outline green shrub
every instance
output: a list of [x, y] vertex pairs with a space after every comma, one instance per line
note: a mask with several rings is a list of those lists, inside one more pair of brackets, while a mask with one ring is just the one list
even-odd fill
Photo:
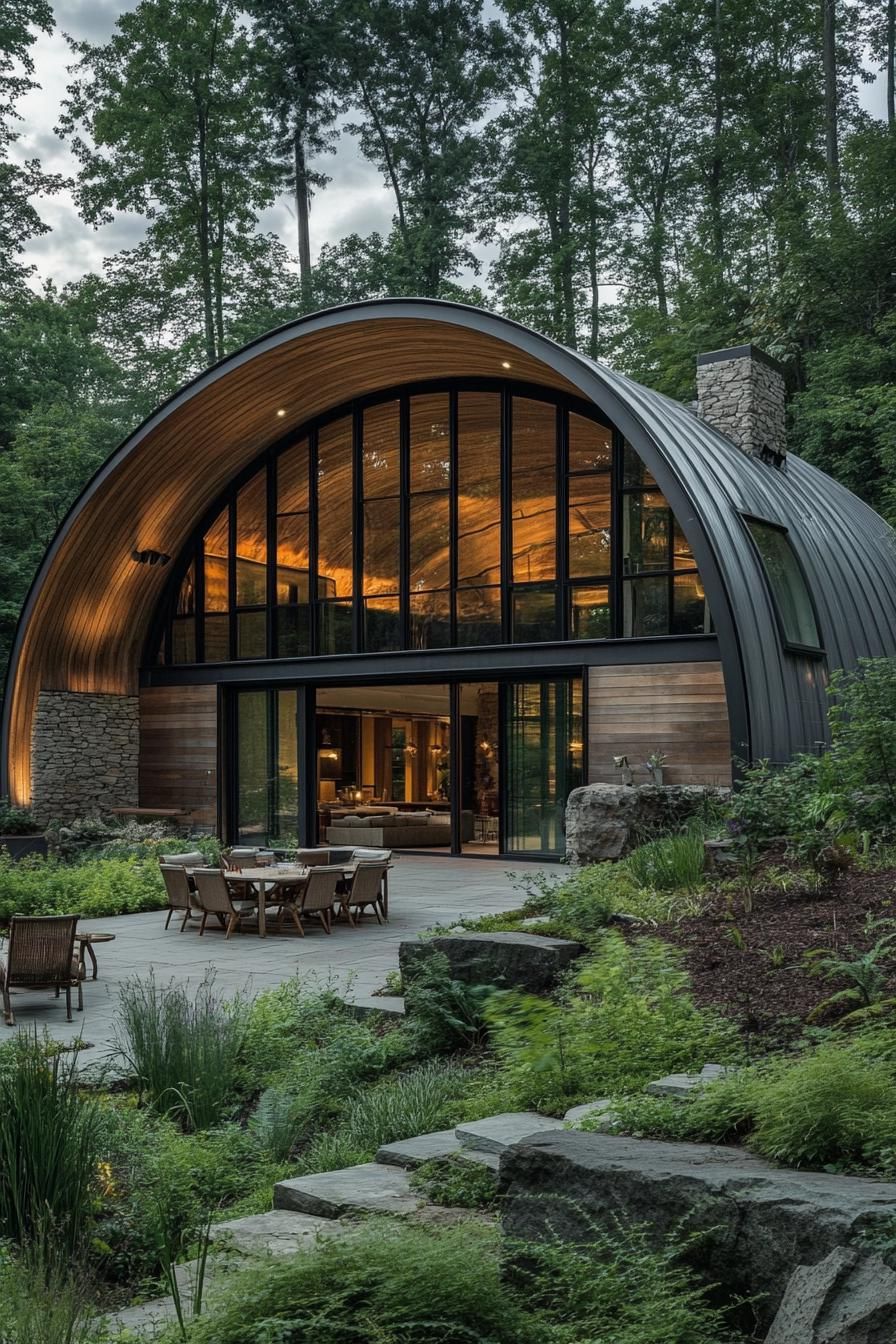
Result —
[[666, 891], [691, 891], [700, 886], [704, 876], [704, 831], [701, 825], [694, 824], [677, 834], [654, 840], [640, 846], [629, 854], [624, 863], [635, 883], [641, 890]]
[[[613, 1130], [645, 1138], [659, 1138], [680, 1141], [721, 1143], [740, 1142], [753, 1126], [754, 1081], [752, 1072], [747, 1070], [707, 1085], [686, 1101], [641, 1095], [612, 1098], [612, 1111], [616, 1118]], [[601, 1116], [584, 1117], [580, 1127], [585, 1131], [601, 1129]]]
[[470, 985], [452, 978], [448, 958], [441, 952], [432, 952], [419, 960], [407, 974], [404, 992], [407, 1021], [406, 1030], [412, 1035], [416, 1052], [426, 1055], [458, 1049], [470, 1049], [482, 1043], [485, 1029], [484, 1009], [492, 990], [491, 986]]
[[234, 1276], [224, 1299], [188, 1329], [191, 1344], [241, 1344], [313, 1340], [315, 1344], [469, 1344], [536, 1344], [526, 1315], [501, 1280], [495, 1233], [472, 1223], [437, 1231], [379, 1220], [361, 1227], [354, 1235], [327, 1241], [303, 1253]]
[[[615, 1129], [642, 1137], [711, 1142], [745, 1142], [751, 1149], [783, 1165], [888, 1171], [896, 1165], [896, 1061], [881, 1056], [879, 1045], [891, 1046], [896, 1033], [875, 1032], [848, 1042], [828, 1041], [798, 1057], [773, 1059], [707, 1086], [685, 1103], [641, 1096], [614, 1099]], [[583, 1129], [597, 1124], [585, 1119]]]
[[207, 973], [196, 990], [171, 982], [166, 986], [157, 986], [152, 971], [145, 979], [135, 978], [122, 984], [119, 996], [120, 1021], [117, 1047], [131, 1070], [141, 1093], [156, 1109], [179, 1120], [185, 1129], [206, 1129], [220, 1122], [235, 1096], [239, 1053], [244, 1032], [245, 1002], [240, 996], [228, 1003], [214, 993], [214, 972]]
[[726, 1312], [709, 1302], [707, 1287], [699, 1282], [683, 1260], [699, 1261], [699, 1237], [681, 1237], [658, 1248], [648, 1228], [619, 1223], [610, 1229], [578, 1214], [584, 1228], [581, 1239], [574, 1242], [558, 1238], [534, 1245], [522, 1244], [515, 1248], [526, 1269], [518, 1285], [518, 1294], [544, 1322], [554, 1327], [541, 1338], [561, 1344], [722, 1344], [740, 1337], [726, 1323]]
[[513, 1279], [501, 1275], [497, 1232], [475, 1220], [439, 1230], [377, 1219], [344, 1238], [326, 1241], [299, 1256], [275, 1260], [237, 1274], [207, 1315], [187, 1326], [190, 1344], [293, 1344], [310, 1339], [316, 1344], [546, 1344], [723, 1344], [733, 1338], [722, 1311], [714, 1307], [680, 1260], [680, 1250], [691, 1251], [693, 1245], [654, 1249], [644, 1231], [620, 1225], [610, 1231], [591, 1226], [582, 1244], [551, 1242], [514, 1248], [528, 1268]]
[[0, 802], [0, 835], [24, 835], [40, 833], [42, 829], [36, 821], [30, 808], [23, 808], [12, 805], [7, 797], [1, 797]]
[[495, 1172], [483, 1163], [456, 1155], [425, 1162], [410, 1175], [410, 1184], [430, 1202], [444, 1207], [474, 1209], [491, 1209], [497, 1204], [497, 1177]]
[[248, 1008], [239, 1056], [240, 1087], [243, 1091], [252, 1094], [284, 1078], [296, 1062], [311, 1053], [332, 1048], [332, 1054], [341, 1057], [353, 1044], [355, 1053], [363, 1055], [367, 1047], [378, 1055], [385, 1053], [371, 1029], [357, 1021], [341, 999], [328, 984], [304, 984], [297, 976], [290, 980], [259, 994]]
[[274, 1158], [282, 1160], [288, 1157], [295, 1141], [294, 1096], [289, 1088], [281, 1084], [267, 1088], [261, 1095], [248, 1123], [248, 1128], [259, 1145]]
[[896, 1144], [896, 1102], [893, 1097], [896, 1072], [890, 1064], [863, 1057], [860, 1050], [833, 1041], [794, 1061], [777, 1063], [755, 1086], [752, 1101], [754, 1131], [749, 1145], [767, 1158], [792, 1166], [853, 1166], [874, 1161], [881, 1150]]
[[123, 859], [95, 860], [78, 864], [67, 864], [51, 857], [31, 855], [15, 863], [0, 850], [0, 923], [6, 923], [12, 915], [78, 914], [84, 917], [99, 917], [162, 908], [166, 905], [165, 891], [158, 863]]
[[362, 1092], [347, 1104], [335, 1129], [314, 1139], [302, 1155], [301, 1162], [303, 1170], [310, 1172], [329, 1170], [371, 1160], [380, 1145], [439, 1130], [459, 1121], [463, 1113], [463, 1102], [467, 1089], [467, 1074], [460, 1065], [448, 1062], [431, 1062], [409, 1072], [391, 1076]]
[[288, 1174], [284, 1165], [271, 1159], [252, 1133], [234, 1124], [186, 1135], [175, 1122], [148, 1110], [137, 1108], [131, 1099], [118, 1098], [102, 1107], [101, 1149], [103, 1162], [97, 1215], [92, 1240], [105, 1281], [133, 1286], [156, 1277], [159, 1271], [160, 1222], [164, 1222], [166, 1239], [188, 1246], [198, 1237], [209, 1209], [219, 1218], [270, 1209], [274, 1182]]
[[742, 1051], [735, 1026], [719, 1016], [696, 1006], [688, 991], [689, 983], [674, 949], [654, 938], [642, 938], [629, 942], [613, 930], [605, 933], [595, 954], [582, 964], [555, 1002], [512, 991], [495, 994], [486, 1009], [495, 1049], [507, 1072], [508, 1082], [519, 1106], [561, 1111], [574, 1102], [637, 1089], [662, 1074], [698, 1069], [708, 1061], [727, 1063], [738, 1059]]
[[92, 1287], [87, 1276], [71, 1265], [66, 1255], [43, 1240], [36, 1246], [31, 1246], [25, 1255], [5, 1256], [0, 1251], [0, 1344], [96, 1344], [101, 1337], [92, 1307]]
[[96, 1102], [82, 1095], [77, 1084], [76, 1055], [50, 1054], [36, 1034], [22, 1033], [18, 1037], [0, 1073], [0, 1235], [24, 1247], [42, 1238], [50, 1239], [65, 1253], [73, 1255], [88, 1230], [92, 1189], [99, 1159], [99, 1120]]

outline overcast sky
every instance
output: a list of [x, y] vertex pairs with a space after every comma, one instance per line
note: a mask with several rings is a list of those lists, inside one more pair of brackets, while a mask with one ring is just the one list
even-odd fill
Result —
[[[96, 42], [109, 40], [118, 15], [129, 5], [119, 0], [65, 0], [55, 6], [57, 29], [50, 37], [42, 34], [32, 48], [39, 87], [19, 103], [21, 137], [15, 149], [17, 159], [40, 158], [44, 170], [74, 177], [77, 165], [67, 146], [53, 132], [69, 78], [67, 68], [73, 57], [63, 34]], [[53, 231], [30, 242], [24, 259], [38, 268], [34, 283], [50, 278], [60, 285], [101, 267], [103, 259], [139, 242], [145, 232], [142, 220], [136, 215], [119, 215], [113, 223], [95, 229], [81, 220], [68, 191], [38, 202], [39, 213]], [[341, 136], [336, 155], [327, 155], [320, 166], [334, 180], [313, 202], [311, 218], [312, 244], [315, 256], [322, 244], [355, 232], [365, 235], [377, 230], [389, 231], [393, 204], [377, 170], [363, 159], [351, 137]], [[293, 252], [296, 248], [294, 213], [286, 199], [261, 216], [261, 230], [276, 232]]]
[[[64, 143], [53, 134], [68, 80], [67, 67], [73, 60], [64, 34], [98, 43], [109, 39], [118, 15], [127, 6], [127, 0], [64, 0], [55, 7], [57, 27], [51, 36], [41, 35], [33, 48], [38, 88], [20, 102], [21, 138], [15, 149], [17, 158], [39, 158], [45, 170], [73, 177], [77, 166]], [[36, 266], [35, 285], [48, 278], [61, 285], [101, 266], [103, 259], [139, 242], [145, 229], [139, 216], [119, 215], [114, 222], [95, 230], [80, 219], [68, 192], [38, 202], [38, 209], [52, 232], [31, 242], [24, 259]], [[364, 235], [389, 229], [394, 204], [377, 171], [361, 157], [352, 138], [342, 135], [335, 155], [327, 156], [321, 166], [333, 180], [314, 200], [311, 217], [312, 246], [315, 256], [322, 244], [355, 232]], [[293, 252], [296, 246], [293, 212], [285, 199], [261, 217], [262, 230], [276, 232]], [[860, 102], [878, 117], [884, 116], [884, 86], [880, 77], [874, 84], [860, 86]]]

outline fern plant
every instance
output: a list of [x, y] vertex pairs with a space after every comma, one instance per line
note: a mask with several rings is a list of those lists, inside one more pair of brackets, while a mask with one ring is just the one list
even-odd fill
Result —
[[854, 1021], [896, 1003], [896, 997], [886, 997], [889, 965], [896, 959], [896, 928], [893, 920], [869, 921], [866, 927], [866, 933], [881, 929], [890, 929], [878, 937], [869, 949], [862, 951], [848, 945], [842, 953], [821, 949], [808, 953], [805, 959], [810, 968], [827, 980], [845, 980], [849, 982], [845, 987], [826, 998], [809, 1013], [807, 1021], [814, 1021], [831, 1009], [838, 1006], [853, 1006], [853, 1010], [844, 1017], [844, 1021]]

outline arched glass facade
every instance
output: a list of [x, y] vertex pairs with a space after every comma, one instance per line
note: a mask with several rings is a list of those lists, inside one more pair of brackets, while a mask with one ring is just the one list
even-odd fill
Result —
[[625, 440], [594, 408], [534, 387], [470, 381], [464, 384], [412, 386], [363, 402], [353, 402], [302, 428], [235, 483], [215, 514], [180, 559], [160, 623], [159, 662], [178, 664], [336, 654], [709, 633], [711, 620], [691, 549], [651, 475]]

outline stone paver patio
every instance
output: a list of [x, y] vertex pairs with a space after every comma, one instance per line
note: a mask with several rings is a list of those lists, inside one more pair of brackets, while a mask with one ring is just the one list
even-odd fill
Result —
[[294, 931], [272, 932], [263, 941], [253, 933], [237, 934], [226, 942], [222, 931], [210, 926], [201, 940], [195, 925], [180, 934], [176, 915], [165, 932], [165, 911], [82, 921], [78, 928], [115, 933], [115, 941], [96, 947], [100, 978], [84, 982], [84, 1013], [73, 1012], [73, 1023], [66, 1023], [64, 1001], [45, 991], [13, 991], [13, 1004], [18, 1027], [45, 1029], [54, 1039], [67, 1043], [80, 1036], [95, 1047], [80, 1057], [85, 1064], [102, 1059], [112, 1043], [119, 985], [133, 976], [146, 976], [152, 967], [159, 983], [198, 984], [209, 969], [214, 967], [216, 988], [228, 994], [246, 989], [252, 995], [297, 975], [332, 986], [357, 1002], [366, 1002], [373, 991], [382, 987], [389, 971], [398, 969], [398, 943], [435, 924], [451, 924], [460, 918], [495, 913], [518, 906], [524, 897], [511, 886], [508, 873], [558, 872], [557, 866], [408, 854], [396, 857], [390, 877], [390, 919], [383, 927], [368, 918], [360, 929], [336, 923], [329, 938], [314, 919], [307, 922], [305, 939]]

